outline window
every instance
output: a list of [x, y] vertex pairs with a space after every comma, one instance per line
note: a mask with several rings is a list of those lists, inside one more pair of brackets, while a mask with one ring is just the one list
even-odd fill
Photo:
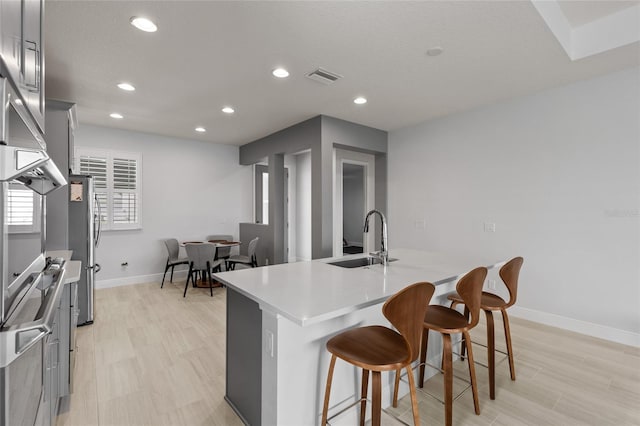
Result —
[[34, 233], [40, 231], [40, 208], [41, 196], [30, 189], [16, 183], [9, 183], [7, 198], [8, 203], [7, 207], [8, 223], [10, 233]]
[[76, 171], [81, 174], [94, 176], [94, 190], [101, 207], [101, 220], [104, 230], [131, 229], [141, 228], [141, 213], [142, 209], [141, 186], [141, 155], [137, 153], [102, 151], [80, 148], [76, 149]]

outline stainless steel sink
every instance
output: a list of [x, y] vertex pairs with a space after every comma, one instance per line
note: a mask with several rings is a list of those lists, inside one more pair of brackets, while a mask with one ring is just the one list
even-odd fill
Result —
[[[370, 266], [375, 264], [379, 264], [381, 263], [380, 259], [368, 256], [368, 257], [359, 258], [339, 261], [332, 262], [328, 262], [328, 264], [345, 268], [354, 268], [366, 266]], [[399, 260], [394, 258], [395, 259], [389, 259], [389, 262]]]

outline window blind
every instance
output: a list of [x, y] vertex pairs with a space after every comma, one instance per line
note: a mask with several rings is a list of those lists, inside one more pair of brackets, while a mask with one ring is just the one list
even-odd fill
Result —
[[17, 225], [22, 226], [34, 226], [34, 192], [28, 189], [10, 189], [8, 191], [8, 225], [13, 226]]
[[78, 148], [76, 155], [79, 173], [93, 176], [96, 196], [102, 207], [101, 219], [104, 229], [131, 229], [140, 227], [141, 198], [140, 193], [141, 158], [140, 154], [93, 150]]
[[92, 156], [84, 156], [80, 156], [80, 174], [90, 175], [94, 177], [94, 187], [96, 190], [101, 189], [107, 189], [107, 158]]

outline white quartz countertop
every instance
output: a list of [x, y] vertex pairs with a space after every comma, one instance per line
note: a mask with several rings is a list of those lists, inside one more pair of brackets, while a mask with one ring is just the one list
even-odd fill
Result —
[[81, 273], [81, 261], [77, 261], [67, 261], [64, 267], [65, 269], [64, 284], [67, 284], [79, 281]]
[[387, 267], [377, 265], [355, 268], [344, 268], [328, 264], [332, 261], [361, 257], [364, 255], [356, 255], [302, 262], [284, 264], [216, 273], [215, 278], [234, 290], [257, 302], [262, 310], [267, 310], [283, 316], [299, 325], [304, 326], [327, 320], [373, 305], [383, 302], [389, 297], [408, 285], [422, 281], [428, 281], [438, 286], [456, 281], [461, 276], [478, 266], [485, 266], [490, 269], [502, 265], [504, 261], [452, 254], [404, 249], [390, 250], [390, 258], [398, 258]]

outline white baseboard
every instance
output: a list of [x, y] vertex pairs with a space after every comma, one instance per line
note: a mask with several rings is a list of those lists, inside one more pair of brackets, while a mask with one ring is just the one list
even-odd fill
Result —
[[640, 334], [628, 331], [575, 319], [522, 307], [516, 306], [512, 306], [508, 311], [510, 316], [516, 317], [582, 334], [631, 346], [640, 347]]
[[[142, 275], [103, 280], [96, 280], [95, 289], [102, 289], [115, 287], [129, 285], [139, 284], [153, 282], [161, 282], [163, 277], [163, 273], [158, 273], [156, 274]], [[184, 270], [178, 271], [176, 270], [173, 275], [174, 279], [185, 279], [188, 271]], [[168, 282], [170, 278], [170, 272], [168, 272], [165, 280]]]

